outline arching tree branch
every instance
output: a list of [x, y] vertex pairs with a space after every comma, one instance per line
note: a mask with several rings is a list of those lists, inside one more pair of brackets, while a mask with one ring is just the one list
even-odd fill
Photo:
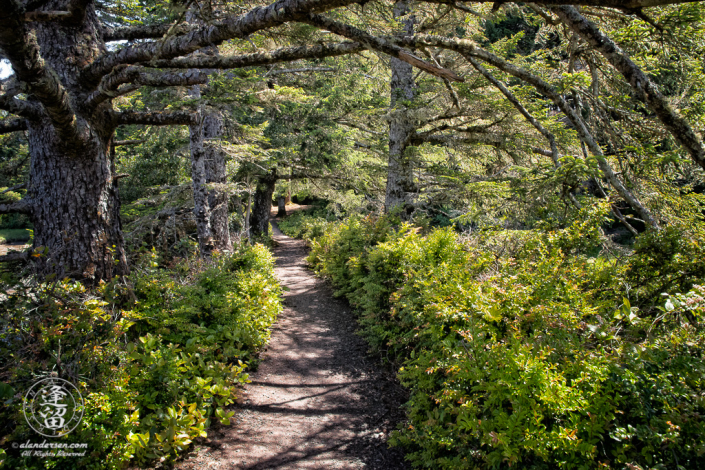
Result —
[[0, 204], [0, 214], [17, 213], [30, 214], [32, 210], [32, 207], [28, 200], [23, 199], [15, 202], [7, 203]]
[[423, 143], [440, 144], [479, 144], [495, 146], [500, 146], [504, 144], [506, 140], [503, 136], [497, 134], [483, 133], [469, 133], [465, 135], [450, 134], [420, 133], [416, 133], [411, 139], [410, 144], [415, 145], [419, 145]]
[[659, 229], [658, 221], [633, 193], [627, 189], [607, 161], [600, 147], [580, 116], [550, 84], [526, 70], [518, 67], [491, 53], [478, 47], [472, 41], [436, 36], [424, 35], [404, 36], [400, 42], [407, 45], [418, 46], [423, 45], [440, 47], [458, 52], [469, 60], [469, 57], [476, 57], [514, 76], [531, 85], [539, 92], [553, 101], [572, 123], [580, 138], [589, 148], [596, 157], [601, 171], [620, 196], [629, 203], [640, 216], [653, 228]]
[[677, 141], [685, 148], [696, 163], [705, 169], [705, 147], [686, 120], [672, 109], [657, 87], [629, 57], [608, 37], [604, 34], [591, 22], [582, 16], [573, 6], [560, 6], [552, 9], [572, 30], [598, 51], [625, 77], [638, 99], [647, 104]]
[[0, 262], [26, 261], [29, 260], [30, 255], [30, 251], [11, 251], [6, 254], [1, 256], [0, 257]]
[[26, 183], [20, 183], [20, 184], [7, 188], [1, 191], [0, 190], [0, 194], [4, 194], [8, 192], [12, 192], [18, 190], [18, 189], [22, 189], [26, 187]]
[[[217, 45], [228, 39], [242, 38], [263, 29], [275, 27], [291, 21], [297, 21], [305, 18], [311, 13], [316, 13], [351, 4], [355, 0], [280, 0], [268, 6], [255, 8], [243, 15], [231, 16], [206, 26], [200, 27], [183, 34], [157, 41], [125, 47], [118, 51], [105, 54], [84, 69], [82, 78], [90, 83], [97, 83], [101, 77], [111, 72], [114, 67], [121, 64], [133, 64], [147, 62], [156, 58], [170, 59], [190, 53], [207, 46]], [[6, 2], [11, 0], [1, 0]]]
[[25, 21], [30, 22], [61, 22], [69, 19], [72, 15], [67, 11], [34, 11], [32, 12], [28, 12], [24, 14]]
[[[595, 6], [620, 9], [633, 9], [685, 3], [694, 3], [700, 0], [541, 0], [534, 3], [542, 5], [567, 5]], [[499, 3], [495, 0], [473, 0], [477, 3]]]
[[12, 114], [30, 119], [38, 119], [42, 116], [42, 111], [40, 107], [30, 102], [17, 99], [13, 95], [9, 94], [0, 96], [0, 109], [10, 112]]
[[560, 166], [558, 151], [554, 135], [549, 131], [530, 113], [526, 109], [507, 88], [476, 60], [472, 56], [467, 56], [467, 59], [473, 66], [480, 73], [503, 94], [508, 101], [513, 104], [518, 111], [547, 139], [551, 148], [550, 156], [556, 166]]
[[125, 40], [129, 41], [143, 39], [158, 39], [163, 37], [168, 33], [176, 35], [185, 33], [196, 28], [186, 23], [178, 25], [163, 24], [157, 25], [143, 25], [126, 27], [112, 28], [105, 28], [103, 31], [103, 38], [105, 42]]
[[27, 123], [25, 119], [7, 119], [0, 122], [0, 134], [5, 134], [18, 131], [27, 130]]
[[286, 69], [272, 70], [268, 75], [275, 75], [288, 74], [290, 73], [295, 74], [309, 72], [334, 72], [338, 70], [331, 67], [304, 67], [300, 68]]
[[480, 17], [484, 16], [480, 13], [467, 6], [457, 2], [456, 0], [424, 0], [424, 2], [451, 6], [451, 7], [464, 12], [469, 13], [475, 16]]
[[90, 0], [73, 0], [70, 4], [68, 10], [64, 11], [29, 11], [24, 14], [24, 20], [30, 22], [60, 22], [75, 25], [80, 25], [83, 21], [85, 17], [86, 9]]
[[118, 140], [111, 142], [114, 147], [120, 146], [124, 146], [135, 145], [146, 142], [146, 139], [134, 139], [130, 140]]
[[39, 119], [42, 113], [41, 107], [35, 103], [23, 100], [17, 99], [16, 96], [26, 91], [23, 83], [17, 81], [16, 77], [13, 75], [0, 82], [0, 108], [13, 114], [31, 119]]
[[161, 60], [153, 61], [150, 65], [161, 68], [192, 68], [215, 69], [231, 69], [252, 66], [266, 65], [303, 59], [331, 57], [355, 53], [367, 49], [362, 44], [354, 42], [339, 43], [311, 46], [289, 47], [274, 50], [234, 56], [217, 56], [207, 55], [167, 60]]
[[[169, 86], [188, 86], [207, 83], [208, 78], [206, 73], [199, 70], [190, 70], [183, 72], [161, 72], [149, 71], [143, 67], [135, 66], [130, 66], [117, 70], [103, 78], [97, 90], [88, 97], [87, 102], [88, 107], [94, 107], [106, 100], [111, 98], [134, 90], [142, 86], [162, 87]], [[119, 89], [119, 86], [125, 84], [131, 84], [128, 90]]]
[[452, 71], [430, 64], [426, 62], [400, 47], [385, 39], [373, 36], [355, 27], [341, 23], [321, 15], [311, 14], [303, 22], [329, 31], [352, 40], [363, 44], [369, 48], [397, 58], [433, 75], [453, 81], [460, 82], [465, 81]]
[[194, 113], [185, 111], [159, 112], [160, 111], [148, 112], [127, 112], [115, 113], [115, 121], [116, 125], [140, 124], [161, 126], [172, 125], [189, 125], [195, 123], [196, 117]]

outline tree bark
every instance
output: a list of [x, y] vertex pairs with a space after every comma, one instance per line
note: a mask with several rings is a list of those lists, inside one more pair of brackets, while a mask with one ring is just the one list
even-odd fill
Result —
[[[192, 173], [194, 177], [203, 178], [206, 183], [225, 184], [227, 180], [225, 154], [213, 141], [221, 138], [223, 133], [223, 117], [219, 111], [202, 104], [199, 110], [202, 116], [200, 142], [203, 161], [203, 174]], [[205, 216], [205, 205], [208, 209], [209, 225], [212, 242], [211, 249], [216, 249], [220, 251], [231, 251], [231, 241], [228, 222], [228, 196], [221, 189], [213, 188], [208, 190], [207, 199], [201, 202], [201, 213]], [[192, 9], [187, 12], [186, 18], [189, 23], [206, 24], [212, 16], [211, 4], [204, 8]], [[201, 49], [199, 55], [209, 57], [218, 57], [218, 49], [215, 45]], [[191, 91], [191, 96], [201, 98], [201, 90], [199, 86], [194, 86]], [[198, 72], [206, 76], [213, 70], [202, 70]], [[203, 139], [211, 140], [204, 145]], [[205, 227], [205, 220], [201, 222]], [[194, 200], [196, 196], [194, 191]]]
[[18, 131], [27, 130], [27, 124], [26, 120], [22, 119], [7, 119], [0, 122], [0, 134], [10, 133]]
[[259, 178], [253, 200], [252, 211], [250, 215], [250, 230], [253, 237], [267, 235], [268, 231], [269, 218], [272, 205], [272, 197], [277, 179], [276, 171], [273, 172], [263, 177]]
[[[452, 81], [464, 82], [464, 79], [450, 70], [429, 63], [389, 41], [383, 38], [374, 36], [361, 29], [342, 23], [322, 15], [311, 14], [303, 21], [309, 24], [334, 33], [360, 43], [371, 49], [398, 59], [438, 77]], [[410, 11], [410, 0], [399, 0], [394, 6], [394, 17], [399, 18], [405, 16], [405, 12]], [[410, 27], [413, 31], [413, 17], [402, 21], [403, 28]]]
[[52, 126], [42, 122], [29, 124], [28, 138], [31, 157], [29, 183], [27, 196], [32, 204], [31, 219], [34, 226], [34, 248], [46, 247], [47, 257], [33, 258], [40, 274], [55, 274], [60, 277], [67, 276], [93, 282], [128, 272], [119, 215], [120, 204], [114, 166], [110, 158], [108, 141], [90, 158], [75, 159], [67, 156], [61, 150]]
[[[215, 248], [221, 251], [228, 251], [232, 249], [232, 245], [228, 220], [228, 193], [220, 189], [210, 189], [208, 195], [208, 203], [210, 208], [211, 226]], [[212, 183], [227, 184], [227, 175], [225, 153], [216, 144], [205, 146], [205, 161], [206, 183]], [[221, 138], [223, 133], [223, 118], [218, 110], [207, 110], [204, 120], [204, 138], [209, 139]]]
[[[534, 2], [543, 5], [571, 5], [594, 6], [605, 8], [609, 8], [633, 10], [642, 8], [685, 3], [694, 3], [700, 0], [542, 0], [539, 2]], [[429, 3], [449, 4], [458, 7], [463, 7], [459, 3], [457, 6], [453, 0], [424, 0]], [[493, 3], [497, 5], [504, 3], [504, 1], [490, 0], [474, 0], [478, 3]]]
[[[319, 13], [352, 4], [355, 0], [279, 0], [269, 5], [255, 8], [242, 15], [226, 15], [223, 19], [212, 21], [207, 25], [188, 30], [188, 32], [165, 38], [159, 41], [151, 41], [127, 46], [117, 51], [105, 54], [85, 67], [81, 78], [88, 83], [97, 83], [101, 77], [109, 73], [117, 66], [124, 64], [132, 64], [148, 62], [155, 57], [170, 59], [189, 54], [204, 47], [218, 45], [227, 40], [237, 38], [245, 38], [258, 31], [271, 28], [295, 21], [307, 20], [314, 13]], [[161, 24], [154, 27], [160, 28]]]
[[[193, 189], [194, 207], [194, 213], [196, 220], [199, 250], [202, 257], [209, 257], [215, 246], [213, 238], [208, 190], [206, 186], [207, 179], [206, 174], [206, 155], [204, 149], [203, 141], [204, 131], [204, 121], [202, 110], [199, 109], [197, 121], [189, 126], [191, 163], [192, 163], [191, 173]], [[200, 97], [200, 90], [196, 84], [191, 91], [191, 96], [196, 98]]]
[[[389, 126], [389, 155], [385, 202], [385, 211], [401, 210], [402, 219], [409, 219], [413, 210], [412, 195], [415, 191], [415, 186], [413, 178], [413, 165], [408, 151], [408, 145], [416, 130], [414, 121], [408, 110], [407, 103], [414, 100], [416, 93], [416, 89], [413, 77], [413, 66], [393, 56], [390, 61], [392, 74], [391, 83], [391, 103], [392, 111]], [[403, 34], [412, 35], [414, 27], [414, 18], [407, 15], [411, 12], [408, 0], [398, 0], [394, 6], [394, 17], [400, 21], [403, 26]]]
[[230, 56], [212, 55], [204, 55], [200, 54], [189, 57], [166, 60], [155, 60], [151, 65], [162, 68], [196, 68], [219, 69], [231, 69], [280, 63], [285, 62], [291, 62], [303, 59], [310, 59], [339, 56], [357, 53], [367, 49], [362, 44], [355, 42], [338, 43], [298, 46], [281, 48], [270, 51], [260, 51], [254, 53]]
[[245, 231], [248, 243], [251, 243], [252, 236], [251, 225], [250, 227], [251, 217], [252, 203], [253, 195], [251, 189], [250, 183], [248, 180], [248, 195], [246, 205], [246, 209], [244, 217], [244, 221], [245, 225], [244, 231]]
[[286, 216], [286, 199], [288, 199], [284, 196], [280, 196], [278, 199], [278, 208], [277, 217], [282, 217]]
[[233, 226], [233, 232], [231, 235], [231, 242], [233, 238], [240, 238], [245, 225], [240, 222], [244, 220], [243, 208], [244, 204], [241, 196], [235, 195], [230, 198], [229, 206], [233, 208], [236, 216]]
[[[26, 100], [41, 110], [41, 117], [27, 120], [27, 135], [31, 160], [26, 200], [30, 207], [29, 214], [34, 227], [34, 247], [46, 255], [32, 258], [38, 274], [42, 277], [52, 274], [77, 278], [91, 284], [128, 271], [119, 216], [120, 203], [115, 169], [110, 150], [110, 142], [114, 127], [106, 106], [99, 106], [91, 116], [81, 114], [82, 83], [77, 80], [81, 65], [93, 60], [106, 49], [97, 39], [98, 21], [93, 6], [89, 4], [80, 24], [37, 24], [30, 38], [41, 49], [41, 59], [32, 64], [20, 48], [13, 50], [12, 64], [20, 79], [27, 71], [31, 91]], [[50, 9], [61, 9], [63, 2], [51, 0], [45, 6]], [[5, 47], [12, 39], [12, 31], [4, 31], [2, 41]], [[31, 76], [38, 69], [38, 75]]]

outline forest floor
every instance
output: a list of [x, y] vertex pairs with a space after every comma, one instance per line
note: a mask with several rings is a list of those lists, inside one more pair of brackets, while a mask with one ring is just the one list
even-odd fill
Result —
[[366, 354], [367, 346], [364, 340], [355, 334], [356, 322], [347, 304], [334, 298], [330, 287], [306, 268], [305, 257], [308, 251], [304, 242], [284, 236], [273, 221], [277, 278], [290, 290], [284, 293], [284, 309], [273, 329], [271, 339], [256, 371], [250, 374], [251, 383], [242, 389], [231, 425], [211, 428], [208, 439], [176, 466], [181, 469], [378, 469], [391, 470], [408, 468], [400, 449], [389, 449], [386, 442], [389, 434], [404, 417], [400, 406], [407, 398], [404, 390], [389, 371], [385, 370]]
[[16, 242], [14, 243], [6, 243], [0, 244], [0, 256], [4, 255], [12, 251], [23, 251], [30, 246], [21, 242]]

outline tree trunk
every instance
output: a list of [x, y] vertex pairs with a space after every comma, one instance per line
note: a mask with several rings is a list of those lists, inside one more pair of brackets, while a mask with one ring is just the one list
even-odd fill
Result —
[[230, 198], [229, 207], [231, 207], [234, 212], [236, 216], [233, 228], [233, 232], [231, 235], [231, 243], [233, 237], [238, 236], [242, 232], [244, 227], [241, 223], [244, 217], [243, 212], [243, 205], [242, 197], [235, 195]]
[[292, 191], [292, 184], [293, 180], [292, 180], [291, 176], [293, 176], [293, 167], [294, 166], [290, 167], [290, 175], [287, 186], [287, 192], [285, 200], [285, 204], [287, 204], [291, 203]]
[[117, 184], [107, 142], [96, 149], [94, 155], [75, 158], [68, 156], [62, 151], [51, 125], [40, 122], [29, 124], [28, 140], [31, 158], [28, 195], [32, 203], [31, 219], [34, 227], [34, 248], [43, 247], [47, 249], [47, 257], [35, 258], [38, 271], [41, 275], [55, 274], [60, 277], [66, 276], [94, 282], [128, 272], [119, 217], [119, 201]]
[[248, 243], [251, 243], [252, 235], [250, 224], [251, 218], [252, 202], [253, 196], [250, 188], [249, 181], [248, 184], [248, 196], [246, 205], [246, 209], [244, 218], [245, 226], [245, 231], [247, 238]]
[[[202, 132], [201, 141], [204, 163], [204, 183], [226, 184], [227, 178], [225, 155], [213, 142], [203, 143], [203, 139], [219, 139], [223, 133], [223, 119], [221, 113], [204, 105], [201, 109], [202, 119]], [[212, 239], [212, 249], [223, 251], [228, 251], [232, 249], [228, 220], [228, 196], [221, 189], [209, 189], [207, 200], [201, 203], [205, 206], [201, 209], [202, 213], [207, 203], [209, 214], [209, 228]], [[211, 5], [203, 7], [193, 8], [187, 12], [186, 20], [191, 23], [200, 25], [206, 24], [212, 17]], [[213, 46], [200, 49], [199, 55], [218, 56], [218, 48]], [[191, 97], [201, 98], [201, 89], [199, 84], [191, 88]], [[205, 221], [201, 221], [204, 230], [203, 234], [206, 235]], [[215, 72], [212, 70], [202, 70], [209, 74]], [[204, 212], [201, 217], [206, 217]], [[194, 191], [194, 201], [196, 196]]]
[[[412, 196], [415, 191], [415, 186], [413, 176], [413, 165], [407, 148], [411, 137], [415, 132], [415, 123], [408, 110], [407, 103], [416, 97], [416, 89], [413, 78], [413, 66], [392, 56], [390, 61], [392, 74], [391, 83], [391, 104], [392, 110], [389, 128], [389, 156], [385, 203], [385, 211], [389, 212], [400, 207], [402, 219], [408, 220], [413, 212]], [[412, 36], [414, 28], [414, 18], [410, 16], [404, 17], [409, 14], [411, 10], [408, 0], [400, 0], [395, 3], [393, 12], [395, 18], [400, 19], [403, 26], [403, 34]]]
[[[210, 208], [208, 195], [208, 191], [206, 185], [206, 157], [203, 145], [203, 115], [201, 110], [198, 111], [198, 122], [189, 126], [190, 142], [190, 150], [192, 166], [191, 170], [194, 204], [194, 212], [196, 221], [199, 246], [199, 250], [202, 257], [209, 257], [214, 247], [214, 243], [212, 234]], [[198, 86], [194, 86], [191, 91], [191, 96], [200, 97], [200, 90]]]
[[278, 179], [275, 170], [272, 173], [259, 179], [254, 196], [252, 211], [250, 217], [250, 228], [252, 236], [262, 236], [267, 235], [268, 231], [269, 218], [272, 205], [272, 197], [277, 179]]
[[278, 208], [277, 217], [282, 217], [286, 216], [286, 197], [281, 195], [278, 199]]
[[[47, 117], [28, 123], [28, 140], [31, 160], [27, 199], [30, 204], [30, 218], [34, 226], [34, 248], [41, 248], [46, 251], [46, 256], [32, 258], [41, 278], [53, 273], [60, 277], [67, 276], [92, 283], [128, 272], [119, 217], [120, 204], [114, 164], [111, 158], [110, 142], [113, 131], [112, 124], [104, 119], [107, 103], [91, 116], [77, 114], [75, 122], [83, 131], [76, 142], [61, 141], [56, 129]], [[45, 63], [51, 66], [64, 87], [75, 96], [80, 96], [82, 84], [77, 80], [82, 64], [88, 63], [106, 49], [98, 37], [98, 20], [90, 3], [83, 24], [77, 25], [37, 24], [36, 35]], [[46, 8], [62, 10], [64, 2], [49, 1]], [[70, 103], [76, 109], [82, 109], [77, 99]]]
[[[228, 193], [220, 189], [210, 189], [208, 196], [210, 211], [211, 228], [214, 239], [214, 247], [221, 251], [228, 251], [232, 249], [231, 239], [228, 220]], [[204, 146], [205, 157], [206, 183], [212, 183], [227, 184], [227, 175], [225, 153], [214, 144]], [[207, 110], [204, 120], [204, 138], [208, 139], [219, 138], [223, 133], [223, 118], [218, 110]]]

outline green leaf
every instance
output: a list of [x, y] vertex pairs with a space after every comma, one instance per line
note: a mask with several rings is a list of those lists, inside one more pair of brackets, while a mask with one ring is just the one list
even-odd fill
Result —
[[0, 400], [8, 400], [12, 398], [14, 396], [15, 392], [14, 388], [8, 384], [4, 383], [0, 383]]

